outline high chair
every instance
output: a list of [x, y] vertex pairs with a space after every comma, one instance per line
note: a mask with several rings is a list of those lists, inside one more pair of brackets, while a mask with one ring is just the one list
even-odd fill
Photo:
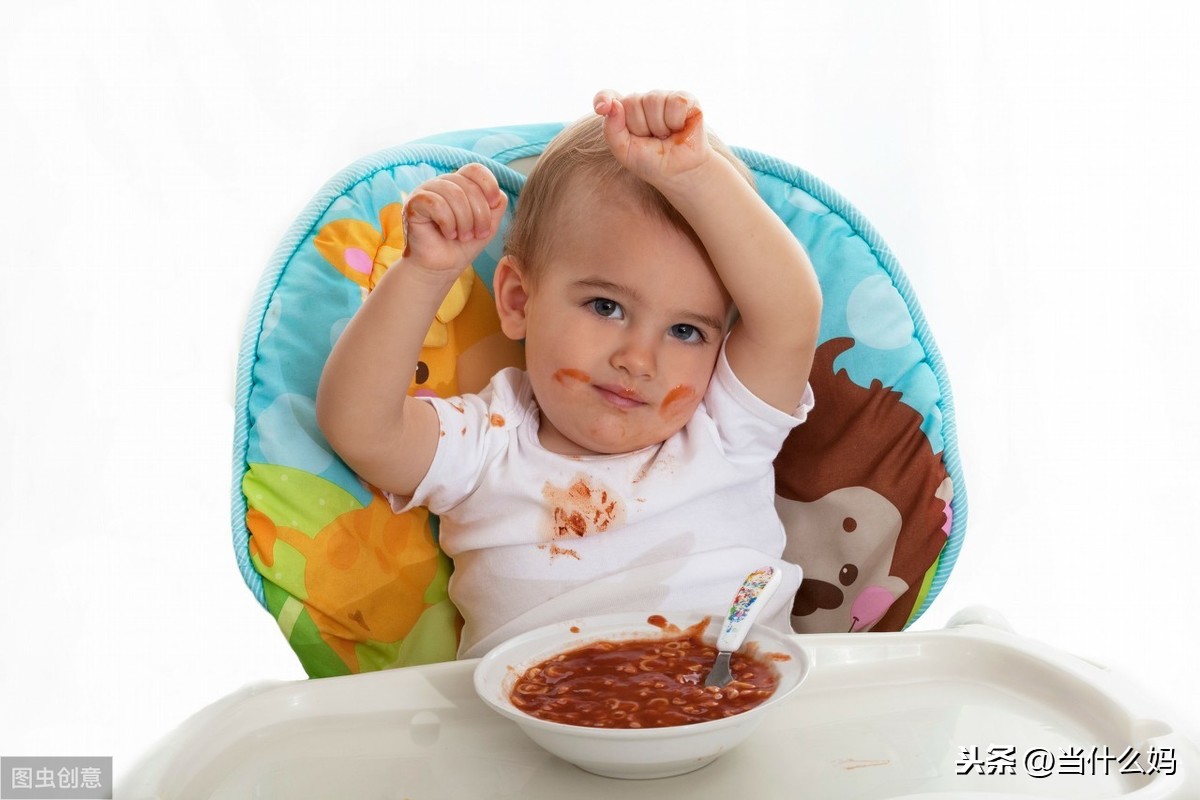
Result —
[[[880, 236], [846, 200], [809, 173], [766, 154], [733, 148], [754, 173], [760, 194], [807, 248], [821, 283], [825, 305], [811, 381], [818, 405], [791, 435], [776, 461], [777, 507], [788, 533], [787, 556], [805, 568], [791, 621], [813, 654], [814, 672], [793, 701], [798, 713], [755, 734], [757, 744], [667, 786], [621, 785], [635, 796], [717, 797], [751, 790], [772, 794], [784, 782], [829, 798], [1200, 797], [1195, 748], [1119, 676], [1014, 634], [994, 611], [967, 609], [940, 632], [903, 632], [939, 595], [962, 545], [968, 514], [948, 375], [912, 288]], [[500, 366], [521, 365], [522, 351], [501, 335], [489, 287], [528, 168], [563, 125], [555, 123], [451, 132], [380, 152], [352, 164], [325, 185], [288, 231], [265, 271], [252, 305], [238, 367], [234, 453], [233, 536], [238, 565], [249, 589], [273, 618], [309, 676], [346, 678], [253, 686], [205, 709], [162, 744], [128, 782], [129, 797], [501, 796], [581, 798], [611, 793], [612, 783], [545, 760], [500, 720], [471, 705], [468, 664], [454, 661], [460, 619], [445, 590], [453, 566], [438, 547], [437, 518], [420, 509], [395, 516], [378, 490], [362, 481], [337, 458], [315, 424], [314, 398], [322, 367], [337, 335], [404, 246], [400, 212], [406, 195], [427, 178], [477, 160], [490, 167], [511, 201], [501, 233], [455, 285], [428, 331], [409, 393], [448, 396], [479, 389]], [[1037, 775], [1024, 760], [1044, 749], [1057, 759], [1048, 774]], [[1140, 764], [1141, 772], [1100, 765], [1100, 750]], [[459, 757], [476, 746], [490, 754], [464, 769]]]
[[[400, 212], [406, 194], [427, 178], [478, 159], [490, 166], [512, 201], [501, 233], [451, 291], [429, 330], [410, 392], [449, 395], [480, 389], [501, 366], [521, 365], [521, 349], [502, 336], [490, 294], [491, 279], [527, 168], [561, 125], [543, 125], [451, 133], [377, 154], [348, 168], [326, 185], [293, 226], [269, 265], [254, 303], [239, 366], [235, 458], [234, 547], [246, 583], [276, 620], [310, 676], [318, 677], [453, 659], [458, 617], [445, 592], [451, 566], [437, 546], [437, 520], [422, 510], [394, 516], [378, 491], [362, 482], [333, 453], [315, 424], [314, 399], [321, 368], [337, 334], [403, 247]], [[759, 191], [807, 247], [821, 281], [825, 308], [811, 382], [819, 402], [807, 421], [792, 434], [776, 462], [778, 506], [789, 535], [788, 555], [804, 567], [805, 581], [794, 605], [794, 626], [800, 632], [901, 630], [934, 599], [953, 566], [966, 526], [966, 497], [959, 469], [949, 382], [931, 335], [902, 269], [865, 219], [835, 192], [797, 167], [749, 150], [737, 151], [756, 175]]]

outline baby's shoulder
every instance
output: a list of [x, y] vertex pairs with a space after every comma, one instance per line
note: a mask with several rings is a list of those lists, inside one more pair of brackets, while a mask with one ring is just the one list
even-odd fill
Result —
[[531, 383], [527, 372], [517, 367], [507, 367], [496, 373], [480, 395], [489, 407], [500, 406], [514, 410], [534, 408], [535, 404]]

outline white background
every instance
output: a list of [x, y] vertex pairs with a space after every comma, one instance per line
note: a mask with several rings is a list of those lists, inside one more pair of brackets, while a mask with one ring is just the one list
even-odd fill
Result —
[[951, 582], [917, 627], [940, 627], [960, 607], [981, 602], [1000, 610], [1021, 634], [1109, 664], [1167, 703], [1194, 738], [1200, 720], [1196, 485], [1200, 480], [1195, 344], [1200, 340], [1200, 278], [1194, 240], [1200, 209], [1198, 12], [1192, 3], [797, 3], [607, 2], [584, 18], [561, 19], [570, 3], [212, 2], [166, 4], [141, 1], [7, 4], [0, 37], [0, 755], [114, 755], [118, 773], [195, 710], [252, 681], [304, 677], [282, 636], [240, 581], [229, 539], [233, 378], [242, 327], [258, 276], [291, 221], [329, 176], [361, 156], [429, 133], [488, 125], [571, 119], [588, 111], [596, 88], [687, 87], [703, 100], [709, 121], [728, 141], [784, 157], [824, 179], [864, 212], [905, 265], [951, 372], [970, 507], [968, 538]]

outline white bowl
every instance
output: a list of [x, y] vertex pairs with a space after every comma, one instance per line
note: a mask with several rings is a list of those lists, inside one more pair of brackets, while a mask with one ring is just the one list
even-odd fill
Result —
[[[499, 713], [513, 720], [539, 746], [587, 771], [603, 776], [622, 778], [658, 778], [686, 773], [708, 764], [746, 739], [766, 716], [801, 684], [809, 669], [809, 659], [796, 638], [755, 625], [745, 641], [755, 644], [759, 651], [788, 657], [772, 661], [780, 676], [774, 694], [758, 706], [722, 719], [670, 727], [635, 729], [593, 728], [541, 720], [516, 708], [508, 698], [516, 680], [527, 669], [556, 654], [599, 640], [622, 640], [670, 637], [663, 629], [648, 622], [653, 613], [624, 613], [573, 619], [536, 629], [499, 645], [482, 658], [473, 675], [478, 696]], [[705, 619], [708, 615], [679, 613], [668, 616], [670, 624], [683, 630]], [[713, 644], [722, 620], [712, 616], [702, 639]]]

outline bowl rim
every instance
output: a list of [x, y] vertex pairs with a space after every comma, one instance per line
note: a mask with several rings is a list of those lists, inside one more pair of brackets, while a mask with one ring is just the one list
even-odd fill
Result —
[[[767, 709], [782, 702], [803, 684], [811, 670], [812, 660], [797, 634], [789, 634], [756, 624], [752, 625], [747, 641], [759, 641], [790, 656], [790, 664], [796, 664], [792, 685], [777, 690], [763, 702], [743, 712], [718, 719], [681, 725], [647, 728], [598, 728], [545, 720], [531, 715], [513, 706], [502, 691], [503, 701], [487, 690], [493, 675], [499, 672], [501, 689], [506, 675], [515, 674], [554, 654], [620, 635], [614, 628], [626, 628], [624, 639], [633, 640], [660, 632], [667, 638], [673, 631], [648, 623], [651, 617], [667, 617], [680, 633], [707, 618], [708, 625], [701, 638], [712, 644], [723, 618], [705, 611], [671, 612], [648, 611], [644, 612], [621, 612], [577, 617], [541, 626], [501, 642], [480, 658], [473, 671], [473, 684], [476, 694], [487, 706], [523, 726], [572, 737], [620, 739], [649, 739], [697, 736], [746, 723]], [[514, 663], [505, 663], [509, 651], [545, 638], [549, 645], [537, 653]], [[560, 638], [567, 632], [579, 640]], [[555, 636], [560, 637], [558, 646], [550, 644]], [[571, 627], [580, 627], [579, 632], [572, 632]]]

